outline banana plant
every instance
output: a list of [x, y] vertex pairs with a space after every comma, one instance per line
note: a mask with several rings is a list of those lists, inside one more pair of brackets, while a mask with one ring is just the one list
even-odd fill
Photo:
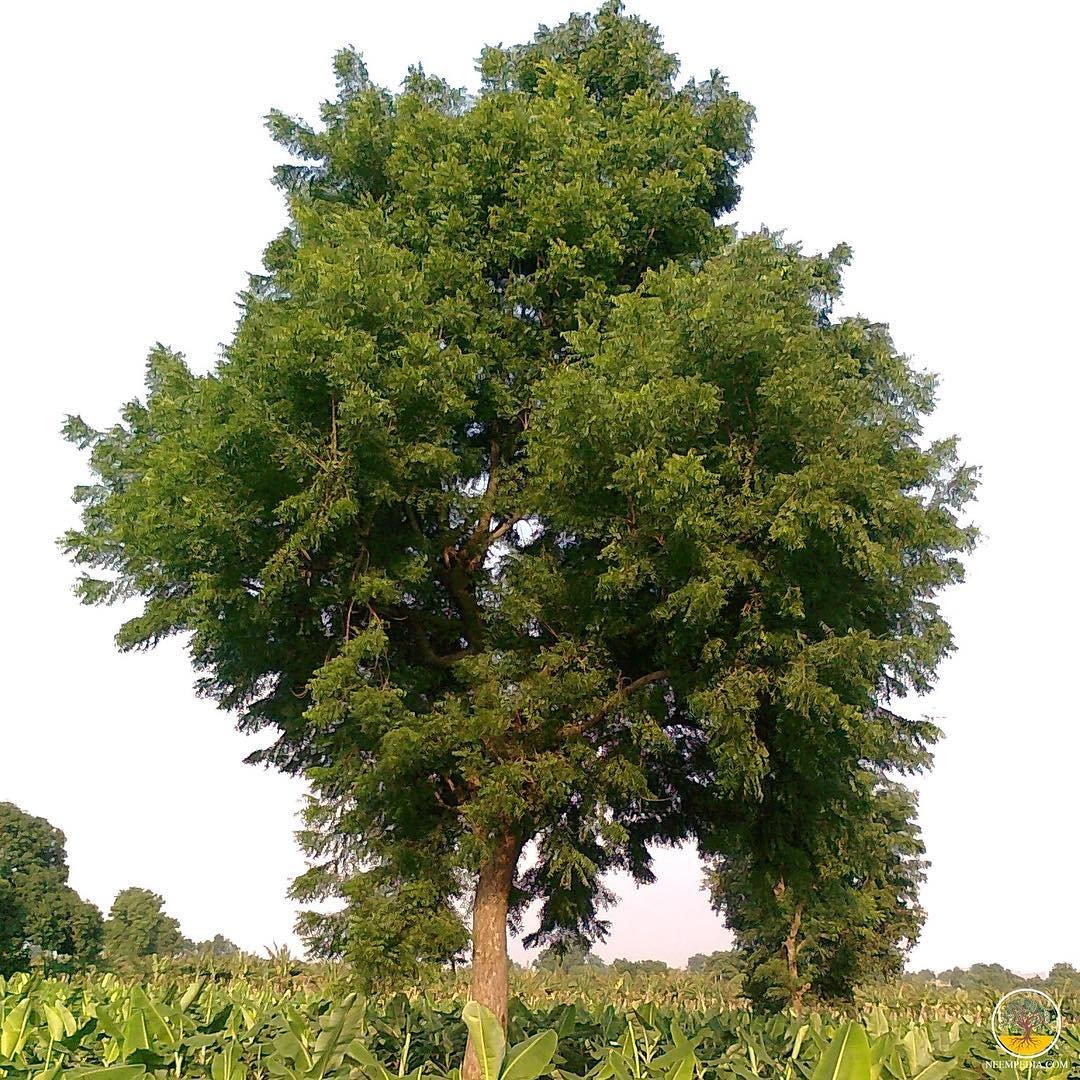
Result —
[[519, 1042], [507, 1051], [505, 1037], [501, 1024], [490, 1010], [478, 1002], [470, 1001], [464, 1006], [462, 1017], [467, 1027], [479, 1060], [483, 1080], [534, 1080], [548, 1070], [558, 1045], [558, 1036], [554, 1030], [547, 1030]]
[[864, 1027], [852, 1021], [843, 1025], [826, 1049], [813, 1074], [812, 1080], [873, 1080], [870, 1045]]
[[25, 998], [8, 1013], [0, 1026], [0, 1060], [10, 1060], [16, 1058], [22, 1050], [27, 1040], [29, 1032], [30, 1007], [31, 1003], [29, 998]]

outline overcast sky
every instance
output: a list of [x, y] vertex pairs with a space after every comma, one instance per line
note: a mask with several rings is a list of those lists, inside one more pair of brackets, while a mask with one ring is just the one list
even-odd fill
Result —
[[[0, 259], [4, 492], [0, 798], [48, 819], [67, 833], [73, 886], [106, 910], [118, 890], [134, 883], [160, 891], [190, 937], [223, 933], [246, 948], [294, 942], [286, 885], [304, 865], [292, 838], [300, 784], [241, 762], [254, 743], [232, 731], [230, 718], [193, 696], [191, 671], [178, 643], [148, 655], [117, 655], [111, 642], [121, 612], [81, 608], [69, 594], [73, 575], [53, 541], [76, 518], [69, 491], [85, 476], [81, 457], [58, 437], [63, 414], [77, 410], [96, 426], [111, 422], [120, 403], [141, 390], [145, 352], [157, 339], [184, 351], [198, 370], [209, 368], [235, 323], [234, 297], [284, 219], [282, 199], [267, 179], [281, 156], [260, 121], [272, 105], [311, 118], [332, 89], [330, 56], [346, 42], [363, 50], [374, 78], [395, 89], [410, 62], [474, 88], [473, 60], [484, 43], [518, 43], [571, 10], [564, 2], [255, 3], [39, 3], [7, 4], [0, 20], [0, 70], [6, 147], [0, 176], [7, 233]], [[1075, 504], [1077, 421], [1077, 75], [1078, 5], [1069, 2], [649, 3], [630, 6], [659, 25], [690, 76], [718, 67], [757, 108], [756, 149], [735, 218], [746, 230], [764, 223], [813, 249], [854, 246], [845, 310], [890, 323], [898, 346], [942, 378], [935, 432], [959, 432], [964, 456], [984, 470], [975, 516], [985, 535], [964, 585], [944, 598], [960, 646], [932, 695], [908, 708], [936, 716], [946, 733], [933, 774], [921, 782], [921, 819], [933, 867], [922, 897], [930, 915], [912, 965], [936, 968], [997, 960], [1025, 973], [1080, 960], [1076, 694], [1078, 583]], [[638, 890], [622, 881], [603, 955], [683, 961], [728, 943], [701, 890], [693, 852], [661, 853], [658, 885]]]

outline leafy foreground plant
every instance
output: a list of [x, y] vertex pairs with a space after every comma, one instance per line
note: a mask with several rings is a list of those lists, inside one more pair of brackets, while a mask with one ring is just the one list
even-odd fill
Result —
[[558, 1039], [556, 1032], [550, 1029], [516, 1044], [507, 1054], [505, 1036], [498, 1018], [486, 1007], [474, 1001], [469, 1001], [461, 1014], [469, 1029], [484, 1080], [532, 1080], [547, 1071], [556, 1050]]
[[[982, 1003], [972, 1006], [973, 1023], [948, 1018], [913, 1020], [903, 1008], [864, 1007], [860, 1022], [817, 1013], [765, 1017], [714, 1003], [699, 1009], [641, 1001], [624, 1005], [514, 998], [509, 1009], [508, 1039], [491, 1011], [480, 1005], [417, 992], [373, 999], [298, 980], [282, 990], [269, 980], [234, 978], [219, 982], [204, 976], [188, 984], [155, 975], [143, 984], [129, 984], [112, 975], [50, 980], [22, 973], [0, 984], [0, 1076], [17, 1080], [53, 1080], [61, 1074], [123, 1080], [133, 1077], [290, 1080], [460, 1080], [467, 1033], [472, 1035], [483, 1080], [702, 1080], [757, 1077], [784, 1080], [941, 1080], [946, 1077], [988, 1077], [1003, 1055], [993, 1045]], [[1080, 1034], [1074, 1026], [1066, 1028], [1052, 1068], [1039, 1068], [1032, 1076], [1069, 1076], [1065, 1060], [1080, 1058]], [[929, 1014], [943, 1007], [929, 994], [921, 1007]]]

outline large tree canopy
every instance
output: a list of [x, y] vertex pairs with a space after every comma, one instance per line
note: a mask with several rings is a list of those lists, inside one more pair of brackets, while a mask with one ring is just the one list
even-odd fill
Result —
[[[186, 633], [202, 691], [238, 714], [243, 730], [273, 729], [277, 741], [257, 758], [309, 778], [314, 794], [306, 841], [315, 862], [297, 894], [346, 898], [342, 915], [304, 924], [316, 946], [362, 959], [443, 959], [464, 944], [455, 900], [473, 894], [474, 995], [504, 1009], [507, 909], [540, 900], [539, 944], [565, 944], [602, 934], [603, 872], [617, 866], [649, 879], [649, 843], [681, 841], [711, 822], [743, 821], [777, 762], [839, 799], [865, 758], [887, 767], [918, 735], [878, 708], [888, 695], [924, 687], [950, 640], [930, 598], [961, 573], [956, 556], [970, 541], [955, 515], [971, 486], [949, 443], [921, 444], [919, 419], [931, 406], [931, 381], [912, 372], [879, 325], [828, 318], [844, 255], [811, 259], [765, 235], [739, 239], [716, 220], [736, 203], [736, 169], [748, 156], [751, 110], [716, 76], [680, 87], [654, 29], [608, 4], [515, 48], [484, 50], [481, 93], [472, 100], [416, 69], [395, 96], [372, 85], [355, 53], [338, 54], [339, 97], [323, 107], [321, 130], [273, 113], [271, 130], [300, 161], [279, 170], [291, 217], [250, 286], [235, 337], [212, 372], [196, 376], [176, 352], [154, 349], [146, 394], [105, 432], [73, 419], [68, 434], [91, 449], [95, 483], [79, 491], [84, 521], [66, 545], [92, 573], [79, 586], [87, 602], [142, 596], [145, 608], [119, 632], [123, 648]], [[519, 855], [532, 841], [536, 858], [519, 873]]]

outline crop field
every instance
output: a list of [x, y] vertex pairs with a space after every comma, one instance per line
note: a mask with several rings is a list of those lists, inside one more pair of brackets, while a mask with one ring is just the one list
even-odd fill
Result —
[[[53, 979], [22, 973], [0, 982], [0, 1075], [48, 1080], [64, 1075], [126, 1080], [130, 1077], [299, 1078], [349, 1077], [358, 1080], [457, 1078], [469, 1028], [473, 1028], [486, 1076], [528, 1080], [532, 1077], [699, 1080], [709, 1077], [916, 1080], [1003, 1075], [988, 1022], [992, 996], [902, 986], [861, 998], [852, 1011], [754, 1016], [719, 980], [693, 975], [562, 977], [529, 972], [516, 975], [506, 1037], [475, 1004], [463, 1013], [464, 983], [448, 975], [428, 989], [366, 998], [354, 991], [341, 969], [180, 974], [164, 969], [135, 982], [109, 974]], [[1067, 1020], [1051, 1062], [1020, 1064], [1010, 1075], [1075, 1077], [1068, 1062], [1080, 1060], [1080, 1027], [1075, 1023], [1076, 1001], [1064, 1002]]]

